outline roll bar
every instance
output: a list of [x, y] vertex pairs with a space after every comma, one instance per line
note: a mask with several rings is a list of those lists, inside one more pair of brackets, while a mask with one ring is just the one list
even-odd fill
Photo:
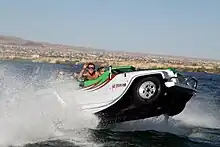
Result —
[[109, 69], [109, 76], [111, 80], [112, 74], [112, 66], [110, 64]]

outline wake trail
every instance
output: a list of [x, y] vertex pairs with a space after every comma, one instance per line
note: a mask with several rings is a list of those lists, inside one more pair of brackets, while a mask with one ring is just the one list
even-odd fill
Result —
[[[53, 139], [60, 139], [71, 141], [75, 143], [86, 144], [94, 144], [93, 142], [89, 142], [89, 129], [95, 128], [98, 123], [98, 119], [94, 115], [87, 112], [82, 112], [77, 104], [74, 100], [74, 97], [79, 97], [75, 90], [77, 85], [71, 80], [67, 79], [59, 80], [53, 72], [48, 71], [50, 76], [48, 77], [42, 77], [42, 73], [46, 72], [43, 64], [41, 65], [34, 65], [36, 66], [28, 69], [32, 71], [19, 70], [15, 73], [10, 72], [15, 67], [7, 67], [7, 69], [0, 65], [1, 82], [0, 99], [0, 146], [17, 145], [24, 145], [24, 144]], [[64, 107], [58, 99], [62, 100], [66, 104]], [[77, 132], [84, 132], [80, 134]]]

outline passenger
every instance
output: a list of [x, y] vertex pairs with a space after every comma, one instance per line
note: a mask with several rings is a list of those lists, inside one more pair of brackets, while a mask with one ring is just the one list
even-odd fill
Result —
[[105, 69], [104, 67], [100, 67], [97, 69], [97, 72], [98, 76], [101, 76], [103, 73], [104, 75]]
[[83, 77], [86, 79], [84, 80], [89, 80], [96, 79], [98, 76], [97, 72], [95, 70], [95, 65], [92, 63], [88, 63], [90, 64], [84, 64], [83, 68], [80, 72], [78, 76], [78, 80], [79, 79]]

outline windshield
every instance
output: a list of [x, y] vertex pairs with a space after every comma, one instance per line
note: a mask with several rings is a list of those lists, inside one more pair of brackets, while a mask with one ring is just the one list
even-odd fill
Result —
[[122, 66], [120, 67], [112, 68], [112, 72], [115, 73], [120, 73], [129, 72], [136, 71], [136, 69], [132, 66]]

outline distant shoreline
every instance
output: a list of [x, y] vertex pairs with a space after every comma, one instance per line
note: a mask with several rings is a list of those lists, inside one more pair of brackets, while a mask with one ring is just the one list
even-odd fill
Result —
[[46, 57], [35, 59], [28, 57], [17, 57], [15, 58], [0, 58], [1, 60], [22, 61], [27, 61], [39, 63], [44, 63], [61, 64], [73, 64], [77, 65], [78, 64], [82, 64], [86, 62], [93, 62], [96, 64], [104, 66], [110, 65], [114, 66], [123, 65], [131, 65], [140, 68], [173, 68], [180, 71], [185, 72], [202, 72], [209, 73], [220, 74], [220, 68], [217, 67], [213, 68], [198, 67], [194, 68], [191, 66], [182, 66], [182, 67], [177, 65], [175, 66], [168, 66], [165, 64], [159, 63], [157, 64], [147, 63], [141, 66], [137, 64], [128, 61], [126, 62], [109, 62], [91, 61], [85, 61], [71, 60], [63, 58], [62, 59], [56, 58], [48, 58]]
[[14, 60], [23, 61], [25, 60], [33, 62], [39, 62], [61, 64], [79, 64], [87, 62], [94, 62], [94, 63], [107, 66], [108, 65], [118, 66], [121, 65], [130, 65], [134, 66], [138, 68], [146, 69], [153, 68], [172, 68], [176, 69], [180, 71], [197, 72], [201, 72], [212, 73], [220, 74], [220, 61], [216, 60], [202, 59], [186, 57], [181, 57], [170, 55], [155, 55], [151, 54], [130, 52], [122, 51], [115, 51], [99, 50], [91, 48], [75, 46], [71, 46], [60, 44], [54, 44], [50, 43], [33, 41], [20, 38], [21, 37], [0, 35], [0, 59], [5, 60]]

